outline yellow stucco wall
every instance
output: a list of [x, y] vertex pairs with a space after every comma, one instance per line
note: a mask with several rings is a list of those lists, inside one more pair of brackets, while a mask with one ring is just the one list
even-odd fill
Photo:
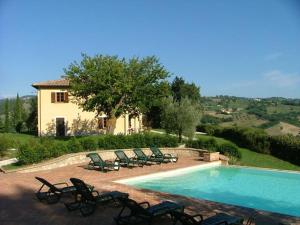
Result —
[[[95, 113], [91, 112], [85, 112], [73, 101], [72, 96], [69, 96], [69, 103], [58, 103], [60, 102], [52, 103], [51, 100], [51, 92], [67, 92], [67, 89], [50, 89], [44, 88], [42, 89], [38, 89], [38, 126], [39, 136], [48, 135], [55, 135], [55, 122], [56, 118], [64, 118], [66, 126], [66, 135], [73, 135], [74, 120], [78, 120], [79, 117], [81, 121], [91, 121], [95, 120]], [[116, 127], [113, 134], [128, 134], [128, 115], [122, 115], [117, 119], [116, 123]], [[130, 122], [136, 126], [133, 127], [135, 132], [139, 131], [141, 127], [137, 118], [135, 118]], [[96, 127], [95, 131], [99, 131]]]

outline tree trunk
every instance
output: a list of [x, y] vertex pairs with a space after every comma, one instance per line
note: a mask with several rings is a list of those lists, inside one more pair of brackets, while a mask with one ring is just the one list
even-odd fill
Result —
[[180, 129], [178, 133], [179, 143], [183, 142], [182, 141], [182, 130]]
[[106, 130], [107, 134], [114, 134], [114, 131], [116, 127], [116, 123], [117, 119], [115, 116], [110, 117], [107, 121], [107, 126]]

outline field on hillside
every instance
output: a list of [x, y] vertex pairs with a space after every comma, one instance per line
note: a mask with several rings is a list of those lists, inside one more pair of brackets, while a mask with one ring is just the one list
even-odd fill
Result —
[[295, 126], [287, 123], [281, 122], [267, 129], [266, 130], [266, 131], [268, 134], [273, 136], [278, 135], [291, 134], [295, 136], [300, 134], [300, 127]]
[[224, 122], [219, 124], [224, 127], [229, 126], [233, 126], [250, 127], [257, 127], [267, 122], [266, 120], [260, 119], [255, 116], [256, 115], [252, 115], [245, 113], [238, 113], [232, 115], [233, 121], [229, 122]]
[[202, 102], [204, 109], [204, 115], [202, 120], [202, 124], [217, 124], [224, 127], [230, 126], [249, 127], [256, 127], [264, 129], [271, 135], [286, 135], [284, 134], [300, 135], [300, 99], [271, 98], [261, 99], [242, 98], [231, 96], [217, 96], [215, 97], [203, 97]]

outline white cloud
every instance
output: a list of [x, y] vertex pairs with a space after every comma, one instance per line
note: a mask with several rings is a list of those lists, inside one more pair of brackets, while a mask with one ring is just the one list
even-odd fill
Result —
[[265, 81], [269, 82], [274, 85], [278, 87], [284, 88], [287, 87], [294, 87], [300, 84], [300, 75], [295, 73], [293, 74], [284, 73], [284, 72], [277, 70], [273, 70], [263, 74]]
[[272, 61], [277, 59], [281, 57], [283, 54], [282, 52], [277, 52], [269, 54], [264, 57], [264, 60], [268, 61]]

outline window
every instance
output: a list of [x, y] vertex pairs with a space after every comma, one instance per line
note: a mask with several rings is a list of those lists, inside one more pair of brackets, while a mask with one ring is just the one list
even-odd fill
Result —
[[64, 99], [65, 95], [64, 92], [57, 92], [56, 95], [56, 102], [63, 102], [66, 100]]
[[105, 117], [101, 117], [98, 122], [98, 128], [101, 129], [105, 129], [107, 126], [107, 118]]
[[52, 92], [51, 95], [51, 102], [54, 103], [67, 103], [68, 101], [68, 92]]

